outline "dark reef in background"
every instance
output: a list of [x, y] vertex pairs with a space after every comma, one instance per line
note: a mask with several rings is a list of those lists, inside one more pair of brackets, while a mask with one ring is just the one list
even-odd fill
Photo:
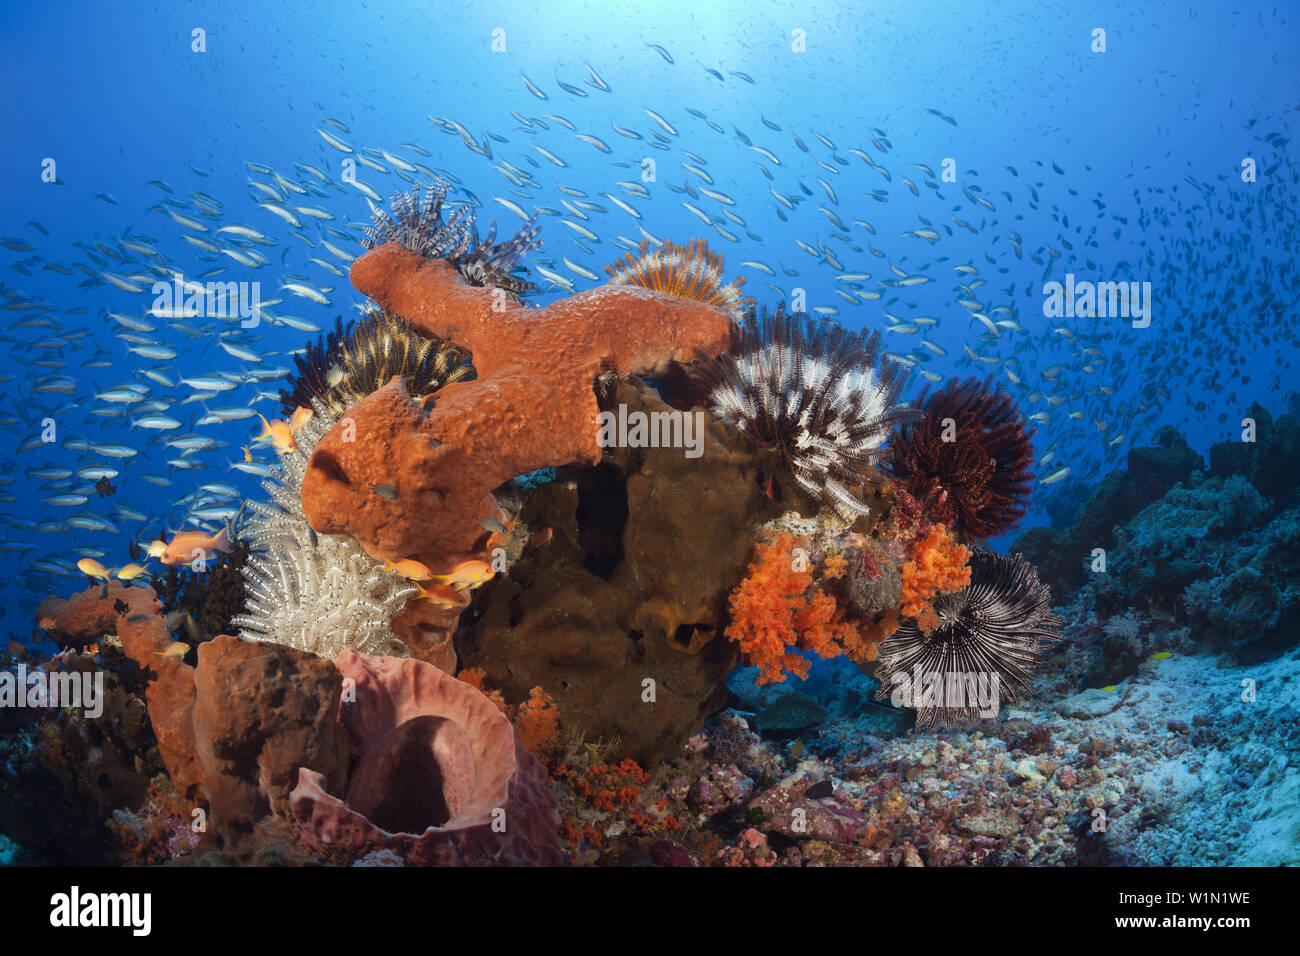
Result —
[[1268, 411], [1257, 403], [1253, 403], [1247, 416], [1256, 422], [1256, 440], [1253, 444], [1239, 441], [1217, 443], [1210, 448], [1210, 475], [1226, 478], [1234, 474], [1243, 475], [1265, 497], [1273, 500], [1276, 509], [1294, 506], [1300, 499], [1300, 476], [1296, 473], [1300, 462], [1300, 422], [1290, 414], [1280, 415], [1275, 421]]
[[1028, 530], [1012, 544], [1010, 551], [1023, 553], [1039, 570], [1040, 578], [1051, 586], [1055, 602], [1062, 605], [1088, 579], [1087, 562], [1096, 547], [1110, 551], [1115, 545], [1114, 527], [1130, 519], [1143, 507], [1155, 500], [1176, 483], [1186, 480], [1204, 465], [1179, 432], [1168, 425], [1156, 432], [1156, 446], [1131, 448], [1128, 458], [1128, 471], [1116, 470], [1108, 473], [1078, 510], [1073, 523], [1066, 529], [1036, 527]]
[[1045, 508], [1050, 519], [1050, 526], [1053, 531], [1067, 530], [1074, 522], [1083, 506], [1092, 495], [1094, 488], [1082, 480], [1072, 477], [1064, 483], [1047, 500]]
[[[1272, 416], [1256, 402], [1248, 411], [1256, 426], [1256, 441], [1223, 441], [1210, 447], [1210, 470], [1173, 427], [1158, 430], [1155, 446], [1131, 449], [1128, 470], [1108, 473], [1067, 530], [1033, 528], [1011, 546], [1038, 564], [1059, 606], [1067, 603], [1083, 588], [1084, 607], [1094, 616], [1098, 653], [1086, 680], [1090, 686], [1118, 683], [1155, 649], [1147, 646], [1152, 614], [1185, 628], [1194, 645], [1231, 652], [1240, 659], [1258, 659], [1295, 644], [1300, 636], [1300, 460], [1300, 423], [1291, 415]], [[1106, 549], [1107, 572], [1091, 573], [1089, 564], [1094, 547]]]

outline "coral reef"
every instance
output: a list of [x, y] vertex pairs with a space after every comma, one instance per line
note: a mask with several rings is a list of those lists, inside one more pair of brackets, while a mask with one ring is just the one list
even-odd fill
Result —
[[[149, 721], [145, 700], [133, 691], [119, 674], [105, 666], [101, 713], [96, 717], [89, 717], [86, 708], [66, 707], [53, 712], [41, 731], [41, 758], [48, 768], [65, 772], [64, 787], [92, 796], [101, 813], [106, 814], [116, 807], [135, 807], [143, 802], [152, 779], [164, 770]], [[100, 662], [89, 654], [70, 656], [63, 667], [64, 673], [94, 676], [100, 669]], [[121, 662], [120, 654], [113, 654], [103, 663], [110, 666]]]
[[567, 845], [571, 861], [579, 866], [596, 862], [630, 864], [644, 854], [669, 860], [668, 865], [697, 865], [685, 848], [666, 838], [681, 836], [682, 823], [668, 808], [669, 801], [648, 787], [652, 776], [633, 760], [624, 760], [617, 764], [579, 759], [554, 767], [553, 776], [566, 785], [566, 798], [561, 807], [561, 837]]
[[1107, 474], [1077, 511], [1072, 526], [1062, 530], [1039, 526], [1027, 530], [1015, 539], [1010, 550], [1023, 554], [1038, 569], [1040, 576], [1052, 589], [1058, 600], [1064, 601], [1086, 582], [1088, 562], [1096, 547], [1107, 551], [1114, 546], [1114, 526], [1133, 516], [1148, 501], [1143, 490], [1127, 471], [1116, 470]]
[[976, 379], [949, 382], [935, 393], [921, 396], [922, 419], [906, 425], [891, 445], [891, 469], [917, 499], [923, 501], [934, 519], [948, 524], [964, 542], [997, 536], [1013, 528], [1024, 514], [1032, 484], [1033, 449], [1032, 430], [1026, 432], [1014, 401], [989, 379], [982, 383]]
[[915, 414], [898, 403], [903, 381], [898, 365], [879, 358], [879, 334], [854, 333], [832, 323], [809, 320], [805, 314], [788, 314], [783, 302], [774, 313], [750, 313], [736, 328], [734, 347], [711, 363], [704, 363], [698, 374], [717, 417], [741, 430], [760, 447], [776, 449], [800, 486], [850, 523], [871, 511], [855, 491], [860, 486], [873, 484], [876, 476], [872, 467], [892, 429]]
[[96, 654], [71, 652], [45, 663], [28, 654], [0, 654], [9, 673], [22, 663], [31, 672], [60, 677], [103, 674], [103, 694], [99, 715], [92, 717], [86, 707], [0, 709], [0, 773], [4, 776], [3, 797], [0, 801], [0, 830], [13, 839], [10, 863], [52, 865], [107, 865], [117, 862], [117, 845], [108, 822], [117, 808], [138, 808], [146, 799], [152, 781], [163, 769], [142, 697], [115, 671], [120, 668], [121, 652], [109, 649], [102, 662]]
[[[108, 671], [106, 712], [93, 720], [74, 710], [0, 711], [0, 763], [9, 775], [0, 817], [4, 853], [22, 862], [174, 863], [529, 864], [696, 866], [1234, 864], [1300, 863], [1300, 786], [1285, 756], [1300, 743], [1289, 687], [1300, 674], [1300, 515], [1280, 481], [1281, 471], [1249, 450], [1211, 454], [1248, 472], [1205, 476], [1194, 453], [1169, 429], [1093, 490], [1067, 530], [1039, 529], [1021, 539], [1081, 556], [1105, 539], [1107, 571], [1054, 567], [1078, 580], [1059, 615], [1030, 563], [967, 546], [940, 519], [944, 503], [867, 472], [855, 492], [872, 513], [850, 524], [796, 482], [777, 483], [782, 454], [721, 421], [705, 425], [697, 459], [674, 447], [602, 447], [599, 459], [530, 472], [485, 491], [474, 549], [491, 540], [504, 567], [480, 589], [441, 607], [344, 537], [316, 533], [300, 511], [296, 493], [321, 438], [343, 420], [319, 402], [247, 535], [250, 615], [281, 637], [261, 643], [223, 635], [199, 644], [188, 667], [150, 590], [111, 582], [39, 607], [38, 623], [66, 651], [40, 667]], [[605, 376], [594, 408], [663, 415], [673, 408], [643, 381]], [[407, 438], [404, 414], [426, 417], [397, 378], [344, 413], [361, 419], [380, 404]], [[459, 679], [423, 660], [357, 653], [355, 646], [382, 632], [386, 650], [464, 659]], [[953, 674], [996, 677], [987, 700], [949, 697]], [[200, 577], [176, 575], [163, 591], [207, 608]], [[1284, 452], [1288, 425], [1280, 420], [1260, 433]], [[444, 407], [446, 388], [422, 404]], [[334, 664], [310, 650], [340, 650]]]
[[[586, 797], [561, 796], [561, 809], [574, 808], [575, 861], [610, 863], [640, 860], [657, 865], [805, 866], [1103, 865], [1292, 865], [1299, 859], [1300, 809], [1295, 770], [1284, 757], [1296, 743], [1295, 706], [1283, 689], [1299, 673], [1300, 658], [1294, 650], [1263, 667], [1228, 668], [1212, 658], [1188, 657], [1149, 661], [1119, 689], [1096, 693], [1107, 706], [1082, 706], [1054, 682], [1034, 700], [1007, 708], [1004, 722], [992, 733], [988, 725], [917, 734], [881, 733], [866, 727], [862, 711], [832, 712], [817, 734], [764, 742], [733, 711], [722, 714], [674, 760], [639, 779], [635, 805], [676, 821], [680, 829], [669, 835], [632, 825], [637, 812], [615, 800], [613, 811], [591, 812]], [[1078, 672], [1069, 659], [1088, 654], [1069, 640], [1054, 646], [1053, 673]], [[1259, 699], [1241, 699], [1242, 681], [1248, 678], [1262, 688]], [[560, 777], [571, 788], [584, 776], [581, 764]]]
[[166, 785], [150, 784], [147, 801], [136, 810], [118, 809], [113, 811], [107, 825], [115, 833], [120, 845], [119, 856], [130, 865], [162, 865], [186, 858], [195, 851], [200, 842], [201, 830], [196, 828], [191, 806]]
[[189, 796], [200, 791], [204, 772], [197, 754], [189, 707], [194, 695], [194, 669], [175, 656], [164, 654], [173, 641], [160, 613], [160, 604], [153, 590], [123, 586], [115, 581], [92, 586], [65, 601], [47, 602], [40, 612], [49, 626], [45, 630], [60, 646], [82, 647], [112, 633], [119, 638], [124, 652], [141, 672], [150, 723], [157, 740], [158, 751], [177, 790]]
[[1130, 523], [1115, 528], [1116, 542], [1108, 557], [1106, 573], [1093, 574], [1087, 587], [1098, 609], [1104, 612], [1155, 600], [1170, 601], [1201, 574], [1202, 567], [1223, 552], [1223, 543], [1254, 527], [1268, 513], [1267, 503], [1246, 479], [1235, 475], [1226, 480], [1213, 477], [1192, 488], [1177, 485], [1156, 502], [1139, 512]]
[[305, 842], [318, 850], [359, 856], [376, 849], [389, 849], [410, 863], [446, 865], [486, 860], [510, 864], [554, 865], [560, 862], [554, 799], [546, 787], [544, 769], [516, 738], [509, 721], [493, 702], [471, 686], [420, 660], [369, 657], [346, 649], [334, 662], [352, 689], [342, 708], [342, 719], [356, 740], [357, 760], [343, 799], [332, 795], [327, 776], [303, 764], [291, 798], [292, 812]]
[[1127, 458], [1127, 471], [1150, 498], [1160, 497], [1176, 484], [1186, 481], [1192, 473], [1203, 470], [1202, 458], [1190, 448], [1181, 434], [1171, 426], [1164, 426], [1155, 433], [1153, 446], [1140, 446], [1130, 449]]
[[[342, 679], [327, 660], [287, 647], [220, 636], [199, 646], [197, 668], [186, 664], [177, 656], [162, 652], [173, 644], [152, 591], [113, 584], [95, 585], [53, 610], [50, 631], [66, 642], [77, 644], [115, 632], [127, 659], [118, 668], [125, 674], [127, 662], [143, 685], [151, 725], [157, 739], [157, 751], [180, 798], [209, 804], [211, 815], [207, 846], [247, 860], [275, 835], [272, 819], [284, 819], [288, 794], [298, 767], [308, 760], [335, 776], [347, 765], [347, 741], [335, 723]], [[123, 614], [113, 609], [117, 603], [127, 606]]]
[[1291, 510], [1275, 517], [1260, 533], [1244, 535], [1213, 558], [1211, 576], [1200, 577], [1186, 586], [1181, 597], [1188, 624], [1215, 644], [1225, 644], [1244, 656], [1256, 656], [1293, 644], [1300, 629], [1300, 510]]
[[1271, 500], [1277, 508], [1288, 508], [1300, 503], [1300, 482], [1296, 478], [1295, 462], [1300, 459], [1300, 423], [1294, 413], [1279, 415], [1276, 419], [1258, 403], [1252, 403], [1246, 417], [1254, 421], [1254, 441], [1229, 441], [1214, 444], [1209, 451], [1210, 472], [1212, 476], [1226, 478], [1234, 474], [1243, 475], [1265, 497]]
[[[106, 714], [0, 715], [13, 741], [0, 750], [19, 807], [31, 814], [43, 789], [97, 862], [443, 865], [821, 866], [1187, 862], [1173, 812], [1201, 822], [1247, 807], [1251, 853], [1214, 843], [1216, 860], [1294, 862], [1295, 773], [1275, 754], [1295, 745], [1294, 707], [1276, 697], [1295, 671], [1300, 579], [1300, 520], [1292, 475], [1271, 459], [1295, 453], [1296, 424], [1253, 407], [1257, 439], [1211, 449], [1210, 473], [1177, 431], [1165, 427], [1094, 488], [1064, 485], [1050, 509], [1054, 525], [1021, 536], [1032, 556], [999, 556], [977, 543], [1018, 523], [1031, 488], [1032, 438], [1008, 394], [973, 379], [921, 394], [920, 411], [900, 403], [901, 373], [878, 357], [879, 338], [779, 310], [758, 317], [702, 242], [649, 250], [609, 267], [613, 283], [536, 310], [523, 305], [519, 263], [537, 235], [534, 220], [503, 246], [478, 239], [467, 207], [442, 218], [447, 186], [395, 198], [393, 215], [378, 214], [351, 277], [380, 307], [309, 347], [282, 399], [293, 420], [263, 501], [228, 553], [202, 575], [174, 569], [155, 578], [160, 595], [113, 581], [39, 607], [38, 624], [64, 650], [48, 666], [110, 671]], [[0, 813], [21, 860], [64, 861], [53, 841]], [[683, 424], [677, 441], [609, 440], [608, 420]], [[197, 647], [173, 641], [164, 607], [196, 619]], [[1242, 728], [1259, 692], [1278, 709]], [[1063, 582], [1064, 613], [1054, 610], [1049, 580]], [[1084, 562], [1104, 548], [1105, 569]]]
[[[1029, 559], [1062, 602], [1088, 581], [1091, 557], [1095, 547], [1110, 552], [1116, 547], [1115, 529], [1134, 520], [1138, 513], [1178, 484], [1193, 487], [1203, 482], [1202, 461], [1175, 429], [1166, 425], [1157, 431], [1154, 446], [1140, 446], [1129, 450], [1127, 470], [1109, 472], [1082, 506], [1068, 529], [1033, 528], [1025, 532], [1011, 547]], [[1249, 410], [1257, 425], [1256, 442], [1217, 442], [1210, 450], [1210, 476], [1224, 481], [1236, 475], [1250, 483], [1276, 512], [1293, 504], [1300, 485], [1288, 463], [1295, 461], [1300, 451], [1300, 426], [1288, 415], [1279, 416], [1275, 424], [1267, 411], [1255, 403]]]

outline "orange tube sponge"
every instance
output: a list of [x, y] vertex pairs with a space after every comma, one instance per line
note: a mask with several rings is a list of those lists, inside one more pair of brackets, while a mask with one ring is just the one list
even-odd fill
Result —
[[[408, 321], [417, 331], [452, 342], [471, 354], [477, 378], [443, 386], [434, 398], [417, 405], [398, 379], [361, 400], [318, 442], [301, 485], [304, 516], [318, 533], [350, 534], [375, 558], [414, 559], [437, 571], [479, 556], [476, 545], [484, 532], [479, 519], [495, 512], [489, 493], [508, 479], [544, 467], [601, 462], [595, 381], [604, 372], [652, 377], [694, 360], [698, 351], [716, 355], [731, 341], [729, 314], [719, 307], [630, 285], [605, 285], [533, 310], [492, 288], [470, 286], [449, 261], [425, 259], [394, 242], [367, 252], [352, 265], [350, 277], [357, 290]], [[390, 484], [400, 492], [391, 498], [373, 493], [374, 486]]]

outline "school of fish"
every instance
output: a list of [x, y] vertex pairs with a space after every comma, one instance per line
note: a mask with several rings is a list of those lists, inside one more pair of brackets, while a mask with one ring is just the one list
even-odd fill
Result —
[[[935, 155], [912, 155], [883, 128], [817, 129], [780, 115], [731, 116], [700, 103], [631, 103], [591, 63], [553, 80], [519, 73], [514, 105], [500, 115], [463, 118], [434, 115], [404, 143], [364, 146], [343, 119], [327, 116], [303, 130], [302, 155], [273, 164], [246, 159], [247, 194], [223, 199], [202, 189], [209, 171], [193, 165], [187, 182], [145, 181], [136, 225], [114, 236], [57, 236], [35, 217], [0, 243], [9, 255], [0, 295], [8, 351], [0, 426], [9, 436], [0, 464], [0, 553], [25, 605], [68, 588], [60, 579], [147, 579], [146, 567], [126, 562], [125, 540], [135, 540], [166, 565], [182, 564], [195, 542], [221, 542], [302, 424], [273, 417], [294, 356], [339, 313], [367, 308], [346, 279], [371, 209], [410, 184], [449, 180], [455, 203], [481, 208], [480, 218], [543, 216], [542, 247], [529, 263], [539, 302], [601, 282], [602, 268], [622, 251], [701, 236], [726, 254], [729, 272], [747, 276], [746, 292], [770, 307], [781, 301], [856, 328], [880, 329], [889, 359], [914, 371], [910, 394], [954, 376], [992, 376], [1013, 394], [1036, 433], [1040, 503], [1067, 476], [1095, 482], [1163, 424], [1230, 428], [1260, 391], [1284, 389], [1300, 337], [1289, 318], [1297, 301], [1295, 188], [1300, 181], [1284, 135], [1263, 119], [1249, 119], [1239, 137], [1258, 167], [1258, 182], [1245, 182], [1230, 168], [1213, 180], [1155, 175], [1135, 164], [1132, 189], [1095, 181], [1090, 167], [1047, 155], [976, 170]], [[1082, 280], [1152, 282], [1153, 322], [1145, 329], [1119, 317], [1047, 318], [1042, 286], [1069, 273]], [[227, 282], [260, 284], [255, 315], [186, 308], [195, 289]], [[762, 77], [702, 65], [709, 83], [760, 89]], [[647, 42], [644, 54], [661, 69], [687, 70], [664, 44]], [[61, 276], [67, 295], [30, 295], [23, 283]], [[960, 129], [952, 110], [918, 109], [917, 120]], [[1262, 352], [1271, 356], [1271, 380], [1253, 381], [1245, 366]], [[156, 283], [183, 293], [159, 307]], [[101, 191], [86, 202], [125, 203]], [[478, 578], [438, 582], [454, 590]]]

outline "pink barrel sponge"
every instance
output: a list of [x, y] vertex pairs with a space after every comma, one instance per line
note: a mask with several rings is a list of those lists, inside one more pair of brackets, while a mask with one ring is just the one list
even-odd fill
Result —
[[301, 767], [297, 787], [290, 796], [290, 809], [306, 844], [319, 851], [340, 850], [352, 856], [387, 848], [410, 863], [422, 865], [457, 865], [484, 860], [513, 865], [559, 865], [558, 815], [544, 767], [516, 740], [510, 721], [479, 691], [421, 660], [361, 655], [348, 649], [333, 661], [344, 677], [344, 700], [339, 717], [355, 737], [358, 761], [343, 799], [326, 791], [324, 775]]

